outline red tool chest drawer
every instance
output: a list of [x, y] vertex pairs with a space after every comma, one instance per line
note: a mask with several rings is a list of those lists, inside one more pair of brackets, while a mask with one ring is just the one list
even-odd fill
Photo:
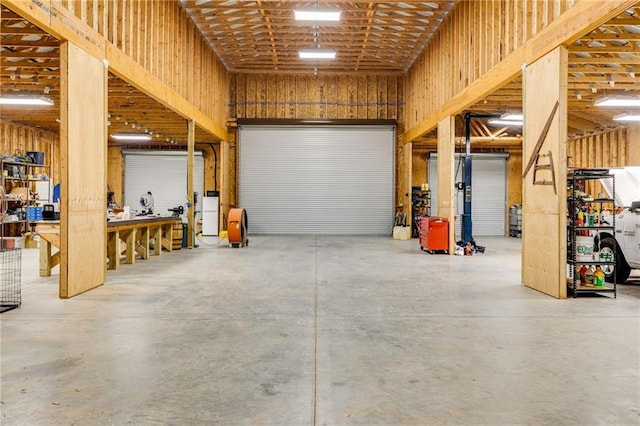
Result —
[[420, 219], [419, 242], [421, 249], [428, 252], [441, 251], [448, 252], [449, 236], [449, 223], [447, 218], [422, 216]]

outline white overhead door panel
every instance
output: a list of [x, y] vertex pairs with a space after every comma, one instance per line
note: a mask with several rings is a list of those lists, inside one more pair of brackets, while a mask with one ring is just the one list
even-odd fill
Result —
[[240, 126], [239, 135], [239, 206], [247, 210], [250, 234], [335, 234], [386, 235], [392, 232], [394, 208], [394, 127], [388, 126]]
[[[509, 154], [473, 154], [472, 171], [472, 236], [504, 236], [506, 232], [505, 220], [506, 216], [506, 161]], [[437, 217], [437, 154], [430, 154], [429, 159], [429, 181], [432, 203], [431, 214]], [[463, 195], [461, 191], [456, 198], [456, 214], [458, 218], [455, 225], [456, 239], [460, 239], [461, 220], [464, 207]], [[456, 181], [462, 181], [462, 167], [460, 154], [456, 154]]]
[[[150, 191], [154, 199], [154, 213], [164, 216], [171, 215], [168, 209], [187, 204], [187, 153], [180, 151], [148, 151], [140, 150], [132, 151], [122, 151], [125, 158], [125, 197], [124, 204], [135, 210], [142, 210], [140, 203], [140, 197]], [[194, 162], [194, 191], [198, 192], [197, 210], [201, 210], [204, 185], [204, 160], [201, 152], [196, 151]]]

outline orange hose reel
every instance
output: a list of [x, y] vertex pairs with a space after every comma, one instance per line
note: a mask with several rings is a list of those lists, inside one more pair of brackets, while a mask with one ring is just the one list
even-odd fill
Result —
[[229, 245], [231, 247], [242, 247], [248, 245], [248, 237], [247, 232], [248, 226], [247, 215], [245, 210], [241, 208], [234, 208], [229, 211], [227, 228]]

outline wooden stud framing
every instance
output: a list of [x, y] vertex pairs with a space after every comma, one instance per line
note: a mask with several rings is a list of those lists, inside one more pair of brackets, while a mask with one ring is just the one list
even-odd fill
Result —
[[231, 78], [231, 118], [253, 118], [318, 119], [322, 118], [333, 119], [400, 119], [402, 110], [402, 78], [397, 76], [345, 76], [339, 75], [317, 76], [260, 74], [234, 74]]
[[[409, 142], [422, 136], [435, 127], [441, 119], [459, 113], [520, 75], [522, 64], [532, 63], [557, 47], [569, 44], [613, 17], [636, 4], [637, 0], [611, 0], [604, 2], [581, 0], [574, 4], [572, 0], [559, 0], [559, 7], [553, 13], [560, 12], [550, 24], [543, 28], [537, 23], [535, 34], [532, 28], [528, 37], [520, 32], [530, 27], [529, 21], [534, 15], [520, 9], [523, 3], [518, 1], [509, 2], [513, 9], [507, 8], [501, 16], [482, 14], [474, 17], [475, 8], [488, 6], [491, 2], [462, 2], [447, 18], [440, 29], [405, 77], [405, 99], [407, 107], [404, 121], [408, 129], [404, 141]], [[477, 42], [487, 25], [502, 29], [504, 47], [502, 55], [496, 51], [486, 64], [475, 66], [475, 58], [483, 52]], [[452, 70], [457, 83], [455, 87], [450, 85]], [[425, 93], [430, 93], [430, 99], [426, 101], [420, 98]], [[451, 55], [451, 51], [457, 52], [458, 57]], [[476, 41], [471, 45], [468, 37]], [[495, 21], [488, 22], [489, 17]]]

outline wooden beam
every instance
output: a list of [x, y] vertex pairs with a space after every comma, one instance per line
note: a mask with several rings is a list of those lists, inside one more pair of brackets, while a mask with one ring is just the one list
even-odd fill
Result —
[[220, 199], [219, 230], [227, 230], [227, 224], [225, 220], [231, 207], [231, 187], [232, 183], [231, 176], [231, 149], [230, 144], [226, 141], [221, 141], [220, 146], [220, 155], [219, 159], [220, 165]]
[[202, 112], [196, 108], [187, 100], [168, 87], [157, 78], [118, 49], [112, 44], [107, 42], [106, 47], [106, 58], [109, 62], [110, 71], [114, 74], [131, 84], [138, 89], [175, 112], [188, 119], [195, 119], [199, 127], [220, 139], [225, 140], [228, 138], [227, 131]]
[[455, 156], [454, 150], [455, 142], [455, 117], [451, 116], [438, 121], [437, 149], [438, 153], [437, 160], [438, 182], [438, 216], [449, 220], [449, 255], [455, 254], [455, 190], [454, 192]]
[[[228, 136], [226, 129], [215, 122], [213, 118], [208, 116], [197, 108], [186, 99], [177, 93], [108, 41], [95, 30], [76, 17], [63, 6], [62, 2], [49, 0], [2, 0], [2, 4], [21, 16], [30, 21], [58, 39], [70, 41], [99, 60], [107, 59], [109, 66], [109, 70], [157, 101], [187, 119], [195, 118], [200, 128], [221, 140], [226, 140]], [[49, 53], [41, 53], [36, 56], [49, 57]], [[27, 53], [22, 53], [13, 54], [18, 57]], [[34, 52], [27, 55], [33, 56]]]
[[405, 135], [405, 142], [409, 142], [424, 135], [436, 126], [439, 121], [449, 116], [457, 114], [474, 104], [515, 78], [520, 74], [522, 65], [532, 63], [558, 47], [572, 43], [604, 23], [638, 3], [638, 0], [612, 0], [597, 2], [589, 0], [579, 0], [575, 5], [546, 27], [538, 32], [535, 36], [516, 49], [508, 56], [491, 70], [476, 80], [445, 103], [435, 112], [407, 131]]
[[66, 40], [71, 42], [101, 61], [104, 57], [105, 40], [99, 33], [76, 17], [59, 1], [45, 0], [2, 0], [2, 4], [19, 15], [25, 18], [42, 29], [60, 40]]

